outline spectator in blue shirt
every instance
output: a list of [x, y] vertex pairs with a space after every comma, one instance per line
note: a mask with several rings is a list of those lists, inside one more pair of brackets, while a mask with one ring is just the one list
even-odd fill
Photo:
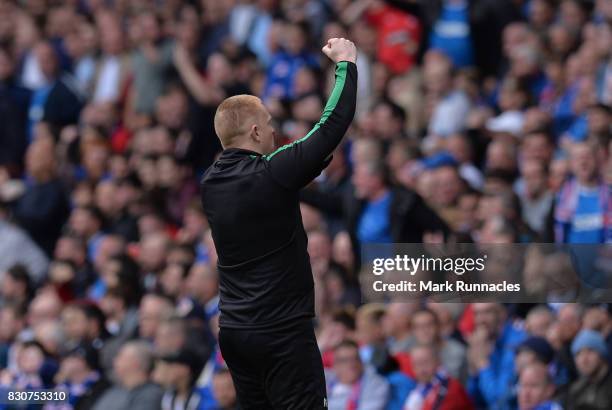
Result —
[[474, 61], [474, 53], [472, 41], [472, 34], [470, 30], [470, 18], [468, 5], [468, 1], [464, 0], [446, 0], [442, 6], [441, 14], [435, 23], [431, 32], [430, 41], [430, 47], [441, 50], [450, 57], [455, 67], [461, 68], [472, 65]]
[[612, 209], [612, 198], [609, 187], [598, 178], [598, 165], [595, 146], [588, 142], [572, 143], [570, 151], [570, 166], [573, 178], [566, 182], [562, 188], [557, 199], [555, 218], [555, 236], [558, 243], [582, 244], [587, 243], [596, 244], [610, 241], [612, 237], [612, 228], [610, 224]]
[[314, 55], [309, 51], [307, 42], [308, 36], [306, 25], [301, 24], [287, 24], [283, 30], [283, 36], [282, 49], [273, 55], [272, 59], [267, 72], [267, 78], [264, 93], [264, 100], [271, 97], [280, 99], [293, 98], [293, 85], [295, 77], [299, 70], [304, 66], [317, 67], [318, 62]]
[[493, 410], [500, 410], [509, 408], [509, 400], [511, 400], [512, 386], [514, 378], [514, 364], [515, 350], [519, 343], [525, 339], [526, 335], [524, 331], [518, 328], [508, 321], [506, 317], [506, 311], [502, 305], [497, 303], [474, 303], [474, 315], [475, 329], [468, 341], [469, 345], [468, 357], [471, 375], [468, 381], [468, 391], [479, 407], [483, 407]]
[[[360, 244], [400, 242], [409, 243], [418, 243], [422, 241], [424, 234], [429, 232], [449, 235], [449, 227], [426, 203], [416, 192], [390, 183], [388, 170], [385, 164], [379, 161], [368, 161], [356, 164], [352, 180], [355, 191], [337, 195], [323, 193], [310, 188], [301, 192], [301, 201], [336, 215], [344, 216], [356, 253], [361, 249]], [[356, 255], [356, 261], [367, 260], [375, 255]]]
[[589, 129], [588, 124], [588, 108], [596, 102], [596, 98], [595, 85], [594, 81], [587, 79], [582, 79], [578, 84], [577, 93], [573, 102], [572, 107], [574, 115], [574, 119], [567, 131], [567, 133], [563, 136], [573, 141], [583, 141], [587, 138]]

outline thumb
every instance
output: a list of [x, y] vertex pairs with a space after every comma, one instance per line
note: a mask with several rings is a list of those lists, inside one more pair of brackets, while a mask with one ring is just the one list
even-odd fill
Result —
[[328, 57], [331, 58], [332, 56], [332, 51], [331, 47], [327, 46], [325, 46], [322, 48], [322, 52]]
[[326, 49], [328, 53], [330, 50], [331, 52], [332, 45], [337, 39], [338, 38], [329, 38], [325, 46], [323, 48], [323, 52], [327, 52], [325, 51]]

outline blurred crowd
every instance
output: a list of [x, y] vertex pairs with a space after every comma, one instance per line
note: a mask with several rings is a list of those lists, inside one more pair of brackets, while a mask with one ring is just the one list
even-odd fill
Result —
[[[612, 159], [610, 152], [612, 89], [612, 1], [608, 0], [142, 0], [0, 0], [0, 386], [69, 390], [70, 402], [44, 405], [44, 410], [237, 409], [234, 387], [217, 345], [218, 282], [214, 244], [198, 197], [198, 180], [221, 149], [212, 125], [216, 106], [227, 96], [248, 93], [260, 96], [274, 117], [279, 145], [302, 138], [318, 119], [333, 82], [333, 68], [319, 50], [329, 37], [349, 37], [358, 47], [359, 94], [356, 119], [327, 169], [302, 194], [302, 212], [316, 288], [317, 334], [327, 373], [330, 410], [539, 409], [612, 409], [612, 322], [609, 305], [548, 304], [530, 305], [419, 303], [364, 304], [359, 285], [363, 243], [426, 242], [605, 244], [612, 242]], [[542, 257], [531, 260], [531, 270], [559, 269], [555, 261]]]

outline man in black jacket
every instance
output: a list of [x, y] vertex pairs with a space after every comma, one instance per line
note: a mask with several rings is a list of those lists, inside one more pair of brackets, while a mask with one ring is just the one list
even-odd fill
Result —
[[49, 124], [53, 132], [58, 132], [65, 126], [78, 123], [80, 112], [84, 104], [84, 100], [74, 77], [70, 74], [61, 72], [57, 52], [51, 42], [42, 41], [34, 47], [34, 52], [46, 81], [47, 85], [33, 92], [29, 112], [29, 119], [32, 126], [41, 121]]
[[6, 166], [11, 172], [19, 172], [22, 165], [23, 157], [27, 144], [27, 127], [28, 109], [30, 98], [30, 91], [18, 85], [14, 75], [14, 63], [12, 57], [7, 50], [0, 47], [0, 125], [0, 148], [0, 166]]
[[57, 240], [61, 233], [61, 228], [69, 215], [69, 201], [58, 175], [58, 168], [55, 156], [49, 154], [55, 151], [55, 144], [51, 138], [42, 138], [34, 141], [30, 144], [26, 152], [25, 162], [26, 172], [30, 179], [24, 194], [13, 204], [13, 215], [18, 223], [47, 255], [51, 256]]
[[299, 208], [299, 190], [315, 178], [328, 164], [332, 153], [349, 127], [355, 113], [357, 80], [356, 49], [353, 43], [345, 39], [330, 39], [322, 50], [335, 64], [335, 85], [320, 120], [308, 134], [295, 142], [274, 150], [274, 131], [270, 123], [271, 116], [257, 97], [243, 95], [231, 97], [220, 104], [215, 115], [215, 130], [224, 148], [223, 153], [204, 175], [201, 188], [203, 206], [211, 227], [218, 258], [217, 266], [220, 274], [220, 323], [219, 344], [233, 379], [241, 407], [245, 409], [321, 409], [327, 407], [323, 367], [311, 321], [314, 316], [314, 287], [305, 234]]
[[302, 191], [300, 200], [332, 215], [343, 217], [348, 231], [351, 236], [356, 258], [355, 263], [359, 266], [359, 257], [365, 258], [369, 256], [360, 254], [361, 245], [369, 243], [421, 243], [426, 233], [448, 235], [450, 231], [445, 222], [425, 202], [417, 193], [400, 186], [393, 186], [388, 175], [388, 170], [383, 161], [359, 163], [355, 167], [352, 181], [354, 189], [346, 190], [344, 194], [330, 194], [310, 188]]

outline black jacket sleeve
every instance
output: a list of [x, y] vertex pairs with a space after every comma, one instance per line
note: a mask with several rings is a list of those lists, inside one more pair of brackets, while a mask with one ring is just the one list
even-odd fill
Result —
[[333, 151], [341, 141], [354, 117], [356, 105], [357, 75], [356, 65], [352, 62], [342, 61], [336, 64], [335, 73], [335, 85], [326, 105], [321, 118], [308, 134], [295, 142], [283, 146], [264, 157], [269, 164], [269, 168], [274, 179], [283, 186], [289, 189], [298, 189], [303, 187], [313, 179], [324, 169]]

